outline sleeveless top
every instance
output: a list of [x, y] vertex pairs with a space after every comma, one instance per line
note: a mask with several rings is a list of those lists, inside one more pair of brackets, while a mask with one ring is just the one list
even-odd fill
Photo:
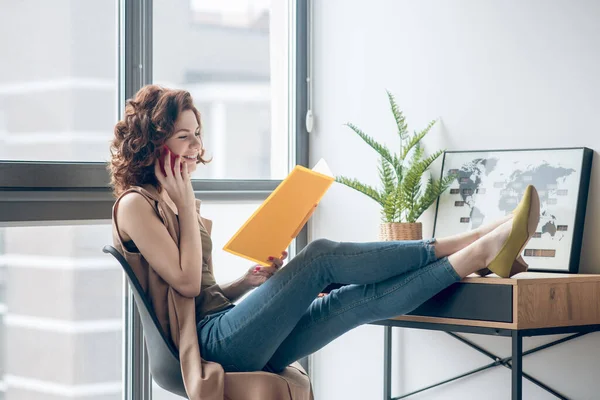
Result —
[[196, 314], [196, 319], [198, 322], [203, 318], [208, 315], [234, 306], [228, 298], [223, 293], [220, 286], [216, 283], [212, 269], [209, 263], [212, 257], [212, 240], [209, 234], [202, 224], [200, 227], [203, 255], [201, 289], [200, 295], [195, 298]]
[[[199, 321], [206, 316], [226, 309], [234, 306], [224, 294], [215, 279], [211, 268], [209, 265], [212, 255], [212, 239], [204, 226], [200, 223], [200, 229], [202, 248], [202, 269], [201, 292], [195, 299], [196, 320]], [[139, 252], [133, 241], [128, 241], [123, 244], [128, 251], [135, 253]], [[179, 220], [178, 215], [175, 213], [177, 220]]]
[[[212, 269], [212, 264], [209, 264], [212, 258], [212, 250], [213, 246], [211, 237], [202, 223], [199, 222], [202, 247], [202, 269], [201, 290], [199, 295], [195, 299], [196, 321], [198, 322], [207, 315], [230, 308], [234, 306], [224, 294], [219, 286], [216, 282]], [[132, 240], [123, 243], [124, 247], [130, 252], [138, 253], [139, 251]], [[176, 220], [179, 224], [179, 215], [174, 213]], [[134, 191], [143, 195], [145, 195], [135, 188]]]

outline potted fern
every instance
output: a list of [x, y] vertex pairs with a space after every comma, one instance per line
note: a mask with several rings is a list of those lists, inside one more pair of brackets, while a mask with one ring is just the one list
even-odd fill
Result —
[[350, 123], [345, 124], [379, 154], [380, 158], [378, 167], [381, 186], [379, 190], [356, 180], [342, 176], [336, 176], [336, 181], [360, 192], [376, 201], [381, 207], [381, 220], [379, 236], [379, 240], [422, 240], [422, 225], [417, 220], [451, 184], [456, 176], [447, 176], [441, 179], [434, 179], [428, 172], [431, 165], [444, 151], [439, 150], [424, 158], [424, 151], [421, 145], [421, 141], [428, 133], [434, 125], [436, 121], [431, 121], [426, 128], [419, 132], [409, 134], [404, 115], [399, 109], [393, 95], [387, 91], [390, 106], [395, 121], [400, 142], [399, 153], [393, 153], [385, 146], [379, 143], [356, 126]]

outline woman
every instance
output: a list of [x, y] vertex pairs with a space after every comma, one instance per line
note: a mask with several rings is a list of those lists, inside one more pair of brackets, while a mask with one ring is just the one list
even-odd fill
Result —
[[[203, 359], [220, 363], [226, 371], [282, 371], [287, 365], [321, 348], [334, 339], [359, 325], [407, 313], [448, 286], [468, 275], [486, 268], [504, 278], [527, 268], [518, 256], [536, 229], [539, 219], [539, 200], [535, 188], [529, 186], [515, 211], [506, 217], [466, 233], [445, 238], [414, 241], [358, 243], [340, 243], [322, 239], [313, 241], [281, 269], [286, 254], [271, 256], [271, 267], [252, 266], [244, 276], [231, 284], [217, 285], [212, 274], [211, 252], [212, 246], [209, 231], [198, 217], [199, 208], [194, 195], [189, 175], [200, 165], [207, 162], [200, 132], [201, 126], [200, 116], [187, 92], [146, 85], [128, 102], [124, 118], [116, 125], [110, 167], [112, 182], [119, 204], [114, 216], [118, 223], [118, 235], [129, 252], [138, 252], [165, 282], [183, 296], [195, 299], [198, 342]], [[175, 242], [146, 193], [157, 193], [168, 212], [177, 216], [179, 244]], [[317, 296], [327, 286], [335, 281], [349, 284], [322, 297]], [[167, 156], [161, 161], [165, 145], [177, 156], [173, 162]], [[256, 289], [237, 305], [232, 304], [251, 289]]]

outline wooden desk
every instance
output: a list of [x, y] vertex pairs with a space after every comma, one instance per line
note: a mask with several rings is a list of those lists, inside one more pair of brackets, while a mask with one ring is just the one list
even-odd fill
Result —
[[[522, 371], [522, 356], [532, 353], [600, 329], [600, 275], [559, 274], [527, 272], [505, 279], [491, 276], [485, 277], [468, 277], [441, 292], [409, 314], [372, 323], [385, 326], [384, 389], [384, 400], [391, 400], [391, 327], [401, 327], [444, 331], [494, 360], [491, 364], [470, 372], [395, 399], [405, 398], [417, 393], [495, 366], [502, 366], [512, 369], [512, 400], [522, 400], [522, 380], [523, 376], [561, 399], [568, 398]], [[512, 357], [501, 359], [453, 332], [460, 332], [512, 337]], [[522, 337], [558, 334], [575, 333], [571, 336], [523, 353]]]

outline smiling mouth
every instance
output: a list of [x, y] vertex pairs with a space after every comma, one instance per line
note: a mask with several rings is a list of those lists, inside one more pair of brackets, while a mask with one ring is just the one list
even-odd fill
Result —
[[197, 160], [197, 156], [183, 156], [184, 159], [192, 161], [196, 161]]

